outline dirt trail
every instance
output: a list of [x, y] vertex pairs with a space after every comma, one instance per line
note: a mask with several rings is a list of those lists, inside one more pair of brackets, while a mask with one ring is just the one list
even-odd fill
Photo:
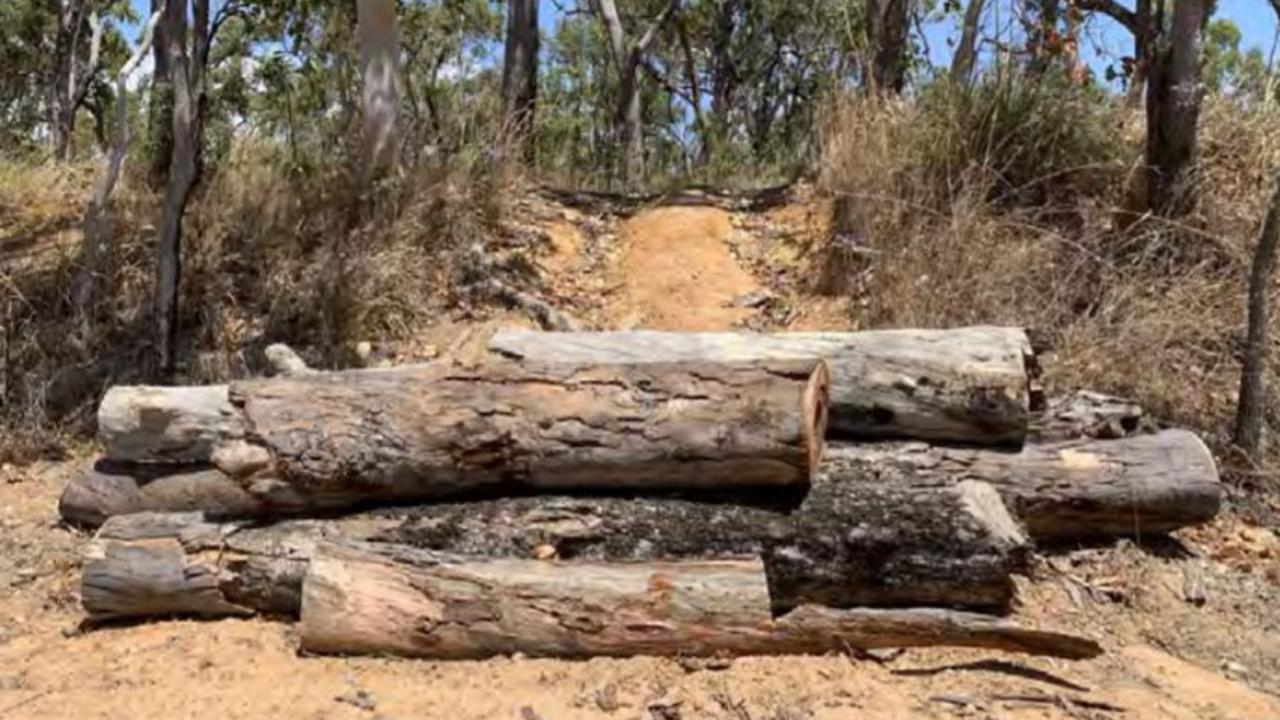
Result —
[[[0, 469], [0, 719], [127, 718], [131, 720], [301, 718], [309, 720], [634, 719], [816, 720], [934, 718], [1192, 720], [1277, 720], [1280, 711], [1280, 547], [1276, 534], [1226, 518], [1209, 528], [1183, 534], [1183, 553], [1153, 554], [1126, 544], [1056, 553], [1023, 586], [1021, 617], [1097, 637], [1108, 651], [1102, 659], [1073, 663], [976, 651], [915, 650], [896, 655], [739, 659], [725, 669], [703, 668], [669, 659], [594, 660], [587, 662], [511, 659], [459, 663], [298, 657], [293, 626], [264, 620], [174, 621], [69, 633], [81, 617], [76, 586], [85, 536], [56, 524], [56, 499], [76, 463]], [[784, 225], [712, 208], [653, 208], [620, 223], [553, 208], [547, 256], [539, 259], [553, 295], [596, 326], [726, 330], [762, 311], [757, 303], [733, 302], [751, 293], [791, 293], [775, 278], [800, 264]], [[798, 310], [774, 325], [837, 329], [849, 315], [834, 299], [818, 303], [792, 292]], [[441, 325], [441, 336], [429, 341], [452, 354], [480, 354], [485, 330], [502, 319]], [[1182, 597], [1182, 577], [1193, 565], [1204, 568], [1209, 600], [1197, 607]]]
[[729, 242], [733, 227], [729, 212], [713, 207], [668, 207], [644, 211], [623, 223], [620, 229], [622, 250], [613, 270], [617, 291], [607, 312], [609, 324], [616, 329], [648, 328], [666, 330], [717, 330], [731, 328], [752, 314], [750, 310], [734, 304], [734, 300], [760, 290], [755, 280], [731, 255]]

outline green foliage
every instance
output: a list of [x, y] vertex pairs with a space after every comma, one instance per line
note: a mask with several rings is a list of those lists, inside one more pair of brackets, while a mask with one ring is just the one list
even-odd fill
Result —
[[1043, 203], [1052, 189], [1070, 183], [1089, 195], [1110, 189], [1109, 182], [1124, 154], [1115, 130], [1119, 123], [1113, 101], [1097, 89], [1078, 86], [1063, 75], [1051, 72], [1037, 78], [1012, 69], [986, 75], [970, 89], [958, 88], [943, 79], [927, 87], [920, 100], [919, 110], [923, 133], [915, 149], [923, 155], [922, 164], [929, 169], [932, 185], [944, 200], [965, 193], [1004, 203], [1034, 204]]

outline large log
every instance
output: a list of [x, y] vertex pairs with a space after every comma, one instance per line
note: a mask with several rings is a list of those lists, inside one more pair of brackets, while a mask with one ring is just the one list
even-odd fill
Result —
[[776, 617], [771, 610], [764, 567], [759, 559], [628, 563], [554, 563], [516, 559], [468, 560], [402, 547], [358, 543], [320, 546], [304, 578], [300, 628], [301, 650], [309, 653], [398, 655], [438, 659], [469, 659], [516, 653], [544, 657], [579, 658], [599, 656], [682, 655], [812, 654], [872, 648], [951, 645], [1078, 658], [1100, 655], [1100, 646], [1086, 638], [1027, 628], [1009, 620], [971, 613], [932, 609], [835, 609], [807, 604]]
[[820, 479], [799, 504], [696, 501], [669, 497], [526, 497], [428, 505], [334, 519], [285, 521], [266, 526], [214, 522], [199, 513], [142, 513], [111, 518], [95, 536], [83, 579], [81, 599], [90, 616], [97, 619], [185, 614], [209, 616], [258, 612], [291, 615], [296, 613], [302, 572], [317, 540], [366, 541], [474, 556], [615, 561], [762, 556], [772, 605], [777, 612], [807, 603], [841, 606], [939, 605], [989, 609], [1007, 608], [1015, 592], [1011, 574], [1024, 568], [1030, 545], [989, 484], [973, 482], [920, 490], [867, 483], [841, 483]]
[[909, 484], [913, 486], [950, 485], [963, 478], [987, 481], [997, 489], [1013, 514], [1023, 522], [1029, 535], [1038, 542], [1073, 541], [1092, 538], [1135, 537], [1164, 533], [1213, 520], [1221, 506], [1222, 488], [1213, 454], [1192, 431], [1170, 429], [1111, 440], [1085, 438], [1028, 444], [1020, 450], [1004, 452], [980, 449], [932, 446], [916, 442], [890, 442], [866, 445], [845, 444], [829, 447], [824, 460], [824, 472], [847, 481]]
[[974, 327], [951, 330], [888, 330], [842, 333], [753, 334], [724, 332], [692, 333], [641, 331], [547, 333], [502, 329], [489, 340], [491, 352], [525, 361], [610, 363], [698, 361], [740, 361], [808, 357], [824, 358], [831, 370], [831, 431], [836, 434], [864, 438], [900, 438], [961, 442], [985, 445], [1018, 445], [1026, 436], [1029, 413], [1040, 400], [1032, 387], [1037, 368], [1031, 345], [1023, 329], [999, 327]]
[[[827, 375], [821, 360], [781, 360], [750, 363], [689, 363], [592, 366], [567, 365], [527, 366], [499, 362], [470, 369], [446, 364], [302, 375], [232, 384], [228, 394], [234, 422], [194, 434], [191, 451], [181, 451], [171, 415], [155, 416], [156, 459], [203, 455], [253, 495], [282, 512], [338, 508], [364, 504], [420, 501], [469, 491], [523, 488], [659, 489], [807, 485], [820, 457], [826, 425]], [[140, 404], [128, 389], [117, 388], [105, 400], [99, 419], [136, 416], [143, 421], [130, 424], [130, 455], [136, 459], [145, 445], [146, 412], [119, 412], [116, 405], [137, 409]], [[155, 389], [137, 389], [136, 397], [152, 397]]]
[[[1114, 439], [1078, 439], [1029, 444], [1017, 451], [932, 446], [914, 442], [828, 445], [820, 474], [847, 483], [860, 482], [909, 488], [949, 486], [970, 478], [987, 481], [997, 488], [1010, 510], [1036, 541], [1061, 541], [1160, 534], [1211, 520], [1218, 513], [1222, 491], [1213, 457], [1198, 436], [1179, 429]], [[255, 517], [280, 512], [264, 498], [245, 491], [238, 482], [217, 470], [183, 473], [151, 480], [145, 476], [107, 475], [93, 472], [71, 479], [59, 509], [67, 520], [97, 526], [105, 517], [133, 512], [205, 510], [218, 517]]]

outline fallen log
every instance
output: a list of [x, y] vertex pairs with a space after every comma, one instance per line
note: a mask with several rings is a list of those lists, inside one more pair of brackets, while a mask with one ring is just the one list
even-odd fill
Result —
[[164, 615], [297, 614], [302, 571], [317, 541], [365, 541], [473, 556], [614, 561], [763, 556], [772, 607], [779, 612], [803, 604], [887, 606], [936, 605], [989, 609], [1006, 609], [1015, 593], [1011, 574], [1024, 568], [1031, 547], [989, 484], [972, 482], [920, 491], [890, 486], [820, 481], [798, 504], [779, 502], [755, 504], [695, 501], [671, 497], [522, 497], [408, 507], [334, 519], [285, 521], [266, 526], [219, 523], [197, 513], [140, 513], [112, 518], [95, 534], [83, 578], [81, 597], [91, 619]]
[[304, 577], [299, 644], [305, 653], [397, 655], [438, 659], [474, 659], [518, 653], [537, 657], [582, 658], [599, 656], [682, 655], [815, 654], [887, 647], [946, 646], [980, 647], [1069, 658], [1089, 658], [1102, 652], [1092, 640], [1061, 633], [1027, 628], [1009, 620], [979, 614], [933, 609], [833, 609], [807, 604], [776, 617], [771, 611], [764, 566], [759, 559], [628, 563], [550, 563], [533, 560], [466, 560], [414, 549], [365, 543], [320, 545]]
[[864, 445], [846, 444], [829, 447], [823, 462], [824, 472], [843, 481], [894, 483], [916, 486], [949, 485], [963, 479], [982, 480], [996, 487], [1010, 510], [1037, 542], [1066, 541], [1159, 534], [1213, 520], [1221, 505], [1222, 489], [1213, 455], [1196, 434], [1178, 428], [1112, 440], [1078, 439], [1028, 444], [1018, 451], [1006, 451], [934, 446], [916, 442], [890, 442]]
[[[916, 442], [828, 445], [820, 467], [821, 475], [845, 483], [859, 482], [911, 489], [950, 486], [967, 479], [987, 481], [998, 490], [1012, 514], [1024, 525], [1029, 536], [1038, 542], [1159, 534], [1212, 520], [1220, 508], [1222, 491], [1215, 462], [1202, 441], [1191, 432], [1176, 429], [1115, 439], [1078, 439], [1029, 444], [1017, 451], [932, 446]], [[238, 481], [214, 469], [156, 478], [89, 472], [70, 481], [59, 507], [65, 520], [96, 526], [106, 517], [134, 512], [206, 510], [214, 517], [259, 517], [282, 513], [265, 497], [246, 491]]]
[[1026, 434], [1030, 411], [1040, 404], [1032, 385], [1038, 371], [1029, 340], [1021, 328], [973, 327], [951, 330], [889, 330], [843, 333], [786, 333], [782, 334], [688, 333], [645, 331], [551, 333], [501, 329], [488, 344], [493, 353], [525, 361], [611, 363], [705, 361], [744, 361], [815, 357], [826, 360], [831, 372], [831, 426], [833, 434], [863, 438], [903, 438], [994, 445], [1020, 445]]
[[[128, 437], [130, 451], [146, 447], [148, 432], [158, 451], [153, 459], [203, 456], [277, 512], [298, 512], [381, 503], [412, 502], [483, 489], [538, 488], [664, 489], [807, 485], [821, 455], [826, 422], [827, 374], [821, 361], [793, 360], [752, 363], [693, 363], [591, 366], [521, 366], [502, 362], [470, 369], [443, 364], [290, 376], [232, 384], [228, 394], [231, 420], [219, 409], [216, 425], [188, 435], [176, 432], [171, 415], [157, 416], [150, 426], [136, 398], [152, 398], [155, 388], [115, 388], [104, 401], [99, 420], [129, 416], [129, 433], [117, 436], [106, 422], [104, 439]], [[186, 435], [196, 443], [185, 450], [178, 445]], [[108, 457], [117, 458], [115, 446], [108, 441]], [[195, 421], [184, 417], [184, 432]]]

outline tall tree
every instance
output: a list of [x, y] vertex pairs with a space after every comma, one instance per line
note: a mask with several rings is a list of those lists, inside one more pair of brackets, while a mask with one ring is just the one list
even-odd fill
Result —
[[102, 22], [92, 0], [60, 0], [57, 6], [57, 27], [53, 53], [54, 63], [51, 81], [50, 106], [52, 116], [50, 120], [50, 135], [53, 157], [61, 162], [69, 160], [74, 151], [73, 140], [77, 112], [84, 104], [93, 76], [99, 68], [102, 34]]
[[103, 245], [107, 237], [106, 209], [119, 175], [132, 138], [132, 127], [128, 117], [128, 80], [151, 48], [154, 30], [163, 14], [158, 9], [145, 24], [135, 52], [126, 62], [117, 75], [116, 84], [116, 112], [115, 123], [116, 137], [92, 194], [84, 220], [84, 246], [81, 265], [72, 283], [73, 301], [83, 317], [88, 318], [92, 308]]
[[395, 165], [401, 144], [398, 119], [398, 102], [402, 83], [399, 62], [399, 47], [395, 0], [357, 0], [357, 25], [362, 64], [362, 89], [364, 129], [364, 172], [371, 178], [381, 175]]
[[912, 0], [867, 0], [867, 29], [871, 58], [869, 87], [878, 92], [900, 93], [905, 87], [909, 62], [909, 51], [910, 23], [913, 6]]
[[1166, 217], [1176, 217], [1188, 213], [1195, 201], [1190, 175], [1195, 156], [1197, 130], [1203, 89], [1201, 81], [1201, 47], [1203, 34], [1209, 18], [1208, 0], [1172, 0], [1172, 20], [1164, 22], [1165, 3], [1139, 3], [1139, 11], [1146, 12], [1154, 4], [1154, 13], [1150, 20], [1112, 0], [1076, 0], [1079, 8], [1106, 14], [1133, 34], [1136, 47], [1145, 48], [1147, 138], [1145, 146], [1146, 180], [1141, 209]]
[[1147, 85], [1147, 120], [1146, 163], [1148, 175], [1146, 208], [1160, 215], [1174, 217], [1186, 214], [1195, 201], [1190, 176], [1196, 150], [1196, 140], [1202, 95], [1201, 76], [1201, 38], [1209, 16], [1206, 0], [1174, 0], [1172, 20], [1167, 35], [1163, 35], [1156, 41]]
[[679, 0], [668, 0], [662, 10], [637, 42], [629, 43], [614, 0], [595, 0], [597, 11], [607, 32], [614, 61], [618, 73], [617, 108], [615, 125], [621, 142], [623, 156], [622, 177], [624, 184], [630, 186], [637, 182], [644, 172], [643, 113], [639, 71], [643, 61], [665, 24], [678, 9]]
[[953, 57], [951, 69], [951, 77], [956, 83], [966, 86], [971, 83], [977, 57], [977, 38], [981, 24], [981, 20], [985, 5], [984, 0], [969, 0], [963, 18], [961, 36]]
[[179, 299], [182, 260], [183, 220], [188, 202], [201, 174], [205, 109], [208, 93], [207, 81], [212, 41], [225, 22], [243, 10], [238, 0], [226, 0], [211, 19], [209, 0], [166, 0], [157, 29], [157, 41], [162, 41], [172, 89], [171, 130], [172, 143], [162, 204], [157, 247], [157, 273], [153, 299], [153, 331], [158, 371], [168, 377], [175, 371], [177, 362]]
[[1280, 173], [1276, 179], [1276, 188], [1259, 237], [1253, 261], [1248, 297], [1247, 336], [1234, 435], [1234, 443], [1251, 458], [1256, 459], [1261, 445], [1264, 413], [1268, 403], [1264, 378], [1269, 347], [1268, 332], [1269, 321], [1268, 298], [1276, 260], [1276, 248], [1280, 233]]
[[538, 76], [539, 30], [538, 21], [538, 0], [507, 0], [507, 21], [502, 81], [502, 90], [505, 124], [526, 153], [531, 153], [534, 147], [528, 136], [532, 129], [535, 117]]

